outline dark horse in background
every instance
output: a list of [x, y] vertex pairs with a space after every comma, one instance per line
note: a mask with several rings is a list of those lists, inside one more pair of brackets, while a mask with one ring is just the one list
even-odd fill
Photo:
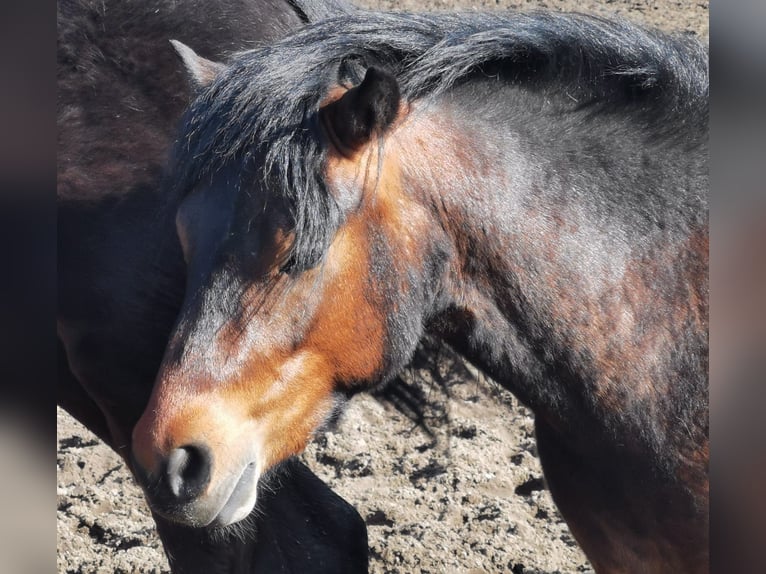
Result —
[[[319, 22], [271, 46], [237, 56], [213, 79], [187, 112], [172, 164], [171, 193], [182, 199], [176, 221], [189, 276], [182, 310], [163, 359], [149, 404], [133, 433], [133, 455], [154, 511], [189, 525], [233, 523], [250, 512], [258, 497], [257, 480], [273, 466], [303, 448], [314, 431], [346, 396], [392, 378], [407, 363], [424, 333], [436, 333], [517, 396], [535, 413], [539, 452], [550, 492], [597, 572], [699, 573], [708, 571], [708, 296], [707, 153], [709, 80], [706, 48], [696, 42], [589, 16], [540, 14], [506, 16], [360, 14]], [[188, 69], [217, 67], [186, 50]]]
[[[147, 403], [167, 342], [182, 303], [187, 271], [175, 231], [175, 208], [161, 193], [162, 173], [182, 112], [195, 95], [169, 39], [188, 41], [210, 58], [225, 59], [233, 52], [272, 41], [337, 7], [326, 2], [293, 2], [285, 0], [183, 2], [60, 0], [58, 4], [58, 302], [59, 404], [130, 462], [131, 432]], [[230, 534], [181, 526], [154, 515], [173, 572], [367, 572], [366, 527], [358, 514], [300, 463], [292, 459], [265, 485], [261, 515], [253, 515], [248, 526]]]

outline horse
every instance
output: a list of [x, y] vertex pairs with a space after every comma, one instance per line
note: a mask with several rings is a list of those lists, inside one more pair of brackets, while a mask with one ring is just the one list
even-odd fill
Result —
[[539, 455], [551, 495], [596, 572], [708, 572], [708, 157], [708, 49], [693, 38], [675, 37], [627, 23], [583, 15], [538, 12], [508, 14], [350, 14], [312, 24], [271, 45], [240, 54], [223, 67], [184, 49], [187, 69], [214, 69], [185, 115], [169, 167], [168, 192], [180, 201], [175, 221], [188, 271], [187, 290], [148, 404], [132, 434], [132, 457], [150, 504], [159, 515], [190, 525], [232, 525], [249, 513], [258, 500], [258, 479], [277, 463], [302, 450], [313, 435], [350, 395], [383, 384], [403, 369], [424, 334], [440, 337], [534, 412]]
[[[247, 2], [220, 0], [210, 3], [135, 0], [131, 2], [92, 0], [61, 0], [58, 4], [58, 314], [58, 403], [131, 464], [131, 432], [147, 403], [167, 342], [182, 303], [187, 273], [174, 225], [174, 206], [162, 193], [163, 170], [177, 125], [196, 88], [188, 82], [182, 64], [169, 39], [190, 41], [211, 58], [226, 59], [230, 53], [274, 40], [314, 19], [344, 10], [342, 3], [271, 0]], [[260, 513], [254, 512], [247, 525], [234, 532], [190, 529], [154, 514], [158, 531], [174, 573], [244, 572], [367, 572], [367, 527], [357, 512], [299, 461], [290, 459], [262, 485]]]

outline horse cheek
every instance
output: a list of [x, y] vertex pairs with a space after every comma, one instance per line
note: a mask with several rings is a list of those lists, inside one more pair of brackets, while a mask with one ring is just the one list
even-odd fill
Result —
[[342, 391], [362, 390], [363, 382], [373, 381], [383, 362], [384, 334], [384, 318], [374, 302], [375, 294], [369, 280], [369, 256], [368, 241], [361, 220], [351, 220], [333, 244], [328, 255], [326, 272], [331, 277], [316, 313], [317, 319], [308, 338], [308, 347], [326, 358], [333, 373], [329, 374]]

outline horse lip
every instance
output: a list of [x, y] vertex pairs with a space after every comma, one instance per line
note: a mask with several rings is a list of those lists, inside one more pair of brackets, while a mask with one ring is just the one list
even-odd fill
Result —
[[243, 519], [249, 514], [252, 509], [252, 503], [248, 505], [247, 513], [242, 516], [238, 516], [238, 513], [252, 496], [253, 492], [256, 487], [258, 479], [255, 462], [251, 462], [244, 467], [233, 488], [218, 511], [206, 526], [220, 527], [224, 527]]

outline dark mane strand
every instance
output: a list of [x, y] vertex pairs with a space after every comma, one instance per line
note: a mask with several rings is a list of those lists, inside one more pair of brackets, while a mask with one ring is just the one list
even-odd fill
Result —
[[338, 209], [323, 183], [324, 154], [317, 125], [317, 111], [329, 88], [349, 69], [348, 61], [387, 68], [398, 78], [405, 100], [438, 96], [475, 73], [490, 73], [555, 98], [565, 95], [580, 106], [599, 105], [601, 111], [643, 113], [647, 122], [661, 127], [671, 120], [704, 124], [708, 89], [708, 50], [693, 37], [673, 37], [624, 22], [574, 14], [537, 13], [495, 14], [434, 14], [422, 15], [362, 12], [314, 24], [272, 46], [237, 55], [231, 67], [190, 108], [177, 149], [176, 182], [181, 193], [226, 165], [239, 165], [241, 173], [252, 172], [252, 162], [257, 156], [265, 165], [260, 176], [292, 205], [296, 236], [291, 261], [300, 268], [315, 264], [324, 252], [338, 224]]

